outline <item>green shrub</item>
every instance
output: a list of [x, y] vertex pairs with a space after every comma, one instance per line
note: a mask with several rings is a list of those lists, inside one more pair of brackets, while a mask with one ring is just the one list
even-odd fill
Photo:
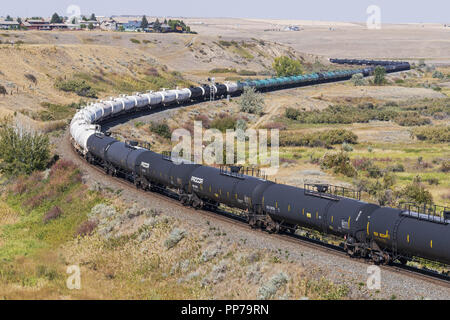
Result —
[[342, 151], [338, 153], [329, 154], [331, 153], [325, 154], [321, 160], [321, 167], [324, 169], [333, 169], [334, 173], [338, 174], [342, 174], [348, 177], [354, 177], [358, 175], [355, 169], [352, 165], [349, 157], [347, 153]]
[[56, 88], [66, 92], [73, 92], [80, 96], [84, 97], [93, 98], [97, 98], [97, 94], [96, 90], [91, 87], [85, 80], [76, 79], [68, 80], [64, 80], [60, 79], [56, 81], [55, 86]]
[[220, 40], [219, 43], [221, 46], [227, 47], [231, 47], [233, 44], [233, 42], [226, 41], [222, 40]]
[[450, 142], [450, 126], [445, 126], [441, 127], [425, 127], [417, 128], [412, 131], [413, 134], [418, 140], [423, 141], [429, 141], [435, 143], [441, 143]]
[[345, 129], [331, 129], [321, 132], [320, 132], [319, 136], [326, 144], [331, 145], [341, 144], [345, 143], [350, 144], [357, 144], [358, 139], [357, 135], [350, 131]]
[[420, 204], [432, 204], [433, 202], [433, 198], [431, 194], [428, 190], [427, 191], [421, 182], [421, 181], [420, 177], [416, 177], [413, 182], [402, 189], [401, 193], [401, 197], [408, 202], [412, 202]]
[[285, 116], [289, 119], [293, 120], [297, 120], [298, 115], [299, 116], [301, 112], [299, 110], [289, 107], [285, 109]]
[[416, 113], [405, 113], [401, 114], [393, 120], [399, 125], [402, 126], [419, 126], [431, 124], [431, 120], [429, 118], [423, 117]]
[[85, 102], [78, 103], [73, 103], [66, 105], [54, 104], [45, 102], [40, 104], [47, 109], [42, 110], [37, 113], [32, 115], [32, 119], [43, 121], [49, 121], [62, 120], [67, 119], [73, 116], [77, 108]]
[[273, 69], [274, 69], [278, 77], [283, 77], [288, 76], [299, 75], [303, 73], [303, 68], [300, 62], [297, 60], [292, 59], [286, 56], [282, 56], [282, 57], [275, 58], [273, 65]]
[[445, 160], [441, 165], [440, 170], [441, 172], [445, 172], [446, 173], [450, 172], [450, 160]]
[[354, 74], [351, 79], [351, 80], [355, 86], [363, 86], [365, 83], [364, 79], [364, 75], [360, 73], [356, 74]]
[[381, 170], [378, 166], [374, 165], [371, 165], [367, 170], [369, 177], [374, 178], [378, 178], [382, 176], [383, 176], [383, 174]]
[[385, 68], [381, 66], [377, 66], [374, 71], [374, 76], [375, 74], [374, 80], [374, 84], [378, 85], [382, 85], [386, 83], [385, 74], [386, 74], [386, 70]]
[[232, 118], [234, 117], [227, 116], [226, 117], [220, 118], [218, 118], [211, 122], [210, 127], [213, 128], [220, 130], [222, 132], [226, 132], [226, 130], [231, 129], [233, 129], [233, 131], [236, 127], [236, 119]]
[[210, 73], [220, 73], [218, 74], [225, 73], [236, 73], [236, 69], [226, 68], [215, 68], [210, 70]]
[[433, 72], [432, 77], [434, 78], [441, 79], [441, 80], [445, 78], [445, 75], [441, 72], [436, 70], [436, 71]]
[[387, 170], [393, 172], [404, 172], [405, 170], [403, 164], [396, 164], [396, 165], [388, 167]]
[[169, 127], [166, 123], [156, 123], [152, 122], [150, 126], [150, 131], [166, 139], [170, 139], [171, 137], [171, 131]]
[[133, 38], [131, 38], [130, 41], [135, 44], [140, 44], [141, 43], [140, 40]]
[[289, 114], [285, 112], [285, 116], [289, 116], [292, 120], [294, 117], [301, 123], [305, 123], [320, 124], [324, 123], [337, 124], [366, 123], [372, 120], [387, 121], [394, 119], [398, 114], [397, 112], [383, 107], [378, 107], [371, 104], [357, 106], [356, 107], [341, 105], [331, 105], [322, 110], [302, 111], [304, 112], [289, 110]]
[[248, 70], [239, 70], [238, 73], [238, 75], [245, 76], [256, 76], [257, 74], [256, 72]]
[[10, 175], [30, 174], [36, 170], [41, 170], [45, 169], [49, 161], [50, 155], [50, 148], [49, 139], [47, 135], [34, 132], [28, 132], [13, 125], [11, 119], [4, 119], [0, 125], [0, 157], [1, 161], [0, 168], [0, 172]]
[[255, 88], [250, 87], [246, 87], [245, 86], [244, 91], [239, 100], [240, 110], [243, 112], [260, 115], [262, 114], [265, 102], [264, 101], [263, 95], [260, 93], [256, 92]]
[[342, 145], [342, 150], [346, 152], [352, 152], [353, 150], [353, 148], [349, 143], [345, 142]]
[[330, 147], [333, 145], [341, 144], [345, 143], [350, 144], [356, 144], [358, 138], [355, 134], [350, 131], [343, 129], [332, 129], [324, 131], [316, 132], [306, 134], [294, 135], [291, 133], [285, 133], [280, 136], [280, 146], [298, 146], [321, 147]]
[[357, 159], [352, 159], [352, 164], [356, 170], [367, 171], [374, 165], [372, 160], [368, 158], [355, 158]]

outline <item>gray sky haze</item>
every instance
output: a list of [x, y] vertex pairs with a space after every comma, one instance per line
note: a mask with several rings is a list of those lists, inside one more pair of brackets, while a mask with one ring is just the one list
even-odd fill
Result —
[[365, 22], [368, 16], [366, 12], [367, 6], [376, 5], [381, 8], [381, 18], [383, 23], [424, 23], [429, 22], [450, 24], [450, 0], [313, 0], [257, 0], [226, 0], [222, 1], [194, 0], [189, 1], [183, 0], [158, 1], [152, 0], [137, 0], [133, 1], [113, 0], [52, 0], [42, 0], [38, 1], [24, 0], [17, 0], [13, 1], [1, 0], [0, 16], [10, 15], [15, 17], [50, 16], [55, 12], [61, 15], [70, 16], [67, 10], [70, 5], [80, 6], [82, 14], [95, 13], [102, 16], [121, 15], [142, 15], [168, 17], [219, 17], [252, 18], [285, 19], [334, 21]]

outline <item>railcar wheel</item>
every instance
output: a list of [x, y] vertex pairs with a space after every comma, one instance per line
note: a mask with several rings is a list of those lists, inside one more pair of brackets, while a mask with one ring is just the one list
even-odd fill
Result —
[[189, 199], [187, 195], [183, 195], [180, 197], [180, 201], [182, 205], [187, 206], [189, 205]]
[[192, 204], [193, 208], [197, 209], [201, 209], [203, 205], [202, 202], [196, 199], [194, 199]]

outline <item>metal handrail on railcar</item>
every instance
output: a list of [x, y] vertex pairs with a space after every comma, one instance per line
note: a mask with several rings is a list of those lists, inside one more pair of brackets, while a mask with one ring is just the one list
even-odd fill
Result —
[[450, 208], [444, 206], [423, 204], [419, 204], [411, 202], [399, 203], [398, 208], [402, 210], [402, 215], [412, 218], [443, 224], [450, 224]]
[[265, 174], [263, 170], [256, 168], [252, 167], [232, 166], [220, 166], [220, 174], [243, 179], [246, 176], [250, 176], [258, 178], [265, 180], [268, 180], [268, 175]]
[[338, 186], [326, 184], [310, 184], [306, 183], [304, 186], [304, 191], [305, 195], [314, 196], [328, 199], [338, 201], [341, 197], [354, 199], [361, 200], [361, 192], [353, 189], [347, 188], [342, 186]]

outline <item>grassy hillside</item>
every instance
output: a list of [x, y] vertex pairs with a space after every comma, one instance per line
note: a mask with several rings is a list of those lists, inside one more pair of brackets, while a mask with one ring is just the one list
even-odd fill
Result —
[[[343, 285], [336, 285], [325, 279], [319, 270], [305, 270], [289, 258], [289, 254], [267, 250], [251, 250], [245, 246], [245, 241], [231, 237], [208, 221], [199, 229], [179, 220], [166, 216], [160, 211], [123, 202], [117, 192], [108, 188], [89, 188], [81, 182], [80, 172], [70, 161], [58, 161], [50, 170], [19, 178], [5, 188], [0, 204], [0, 297], [6, 299], [195, 299], [249, 299], [283, 297], [288, 298], [340, 299], [348, 297], [349, 289]], [[67, 266], [76, 265], [81, 268], [81, 290], [69, 290], [66, 285], [67, 277]]]

